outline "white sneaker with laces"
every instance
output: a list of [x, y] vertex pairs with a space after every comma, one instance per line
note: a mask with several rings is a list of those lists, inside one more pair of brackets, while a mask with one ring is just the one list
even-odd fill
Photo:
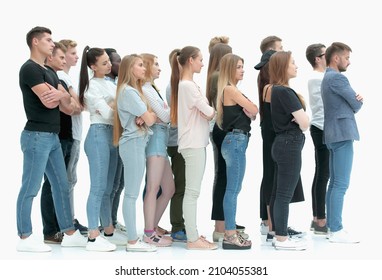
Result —
[[359, 243], [360, 241], [359, 239], [352, 235], [347, 232], [347, 231], [343, 229], [336, 232], [331, 232], [331, 234], [329, 237], [329, 242], [336, 243], [345, 243], [349, 244], [354, 243]]
[[133, 244], [127, 243], [126, 247], [126, 251], [135, 252], [153, 252], [157, 251], [157, 247], [154, 245], [144, 242], [140, 239], [138, 239], [135, 244]]
[[260, 227], [260, 231], [261, 235], [267, 235], [269, 231], [269, 226], [267, 225], [263, 222], [261, 222]]
[[110, 242], [102, 236], [100, 235], [96, 237], [94, 241], [87, 241], [86, 250], [91, 251], [105, 252], [114, 251], [117, 247], [116, 245]]
[[81, 234], [79, 230], [77, 230], [71, 235], [67, 235], [69, 234], [64, 233], [63, 239], [61, 243], [61, 246], [64, 247], [85, 247], [87, 244], [87, 238]]
[[30, 236], [24, 239], [20, 239], [18, 244], [17, 245], [16, 250], [20, 252], [35, 252], [40, 253], [45, 252], [49, 252], [53, 249], [51, 247], [47, 245], [43, 242], [39, 240], [34, 239], [34, 237]]
[[112, 236], [106, 236], [104, 231], [104, 235], [103, 237], [110, 242], [118, 246], [118, 245], [125, 246], [127, 243], [127, 235], [122, 233], [118, 230], [114, 230], [114, 232]]
[[275, 238], [272, 240], [275, 240], [274, 245], [275, 249], [280, 250], [293, 250], [297, 251], [302, 250], [306, 250], [307, 248], [307, 244], [305, 239], [299, 238], [301, 239], [292, 238], [288, 238], [284, 241], [279, 241]]

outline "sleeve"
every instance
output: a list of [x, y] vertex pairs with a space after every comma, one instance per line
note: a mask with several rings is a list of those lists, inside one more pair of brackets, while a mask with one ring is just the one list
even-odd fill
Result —
[[297, 111], [303, 108], [301, 103], [296, 94], [292, 89], [288, 88], [287, 87], [287, 92], [286, 90], [285, 94], [281, 94], [279, 95], [281, 98], [281, 95], [283, 99], [280, 103], [282, 107], [283, 106], [286, 113], [292, 114], [292, 113]]
[[140, 97], [138, 92], [135, 90], [131, 88], [125, 88], [121, 93], [119, 97], [122, 99], [118, 101], [119, 105], [118, 105], [121, 110], [126, 111], [133, 115], [137, 116], [141, 116], [147, 111], [147, 107]]
[[89, 87], [86, 93], [86, 96], [87, 104], [89, 112], [94, 114], [97, 112], [105, 119], [112, 119], [114, 113], [113, 109], [109, 106], [104, 97], [99, 87], [95, 84], [90, 82]]
[[45, 83], [44, 74], [44, 73], [40, 67], [39, 67], [35, 64], [28, 64], [23, 70], [21, 79], [22, 79], [29, 88], [31, 88], [35, 86], [40, 84]]
[[189, 96], [193, 99], [191, 103], [189, 104], [194, 104], [194, 108], [195, 107], [206, 116], [210, 116], [214, 113], [214, 109], [208, 103], [208, 101], [206, 97], [202, 95], [202, 94], [198, 86], [194, 85], [190, 85], [188, 88], [190, 92]]
[[332, 90], [346, 100], [346, 101], [352, 109], [354, 113], [358, 112], [362, 106], [362, 102], [358, 101], [356, 98], [356, 93], [352, 88], [348, 80], [344, 75], [340, 74], [333, 79], [332, 88]]
[[[168, 106], [162, 100], [158, 100], [158, 93], [154, 90], [156, 89], [149, 89], [148, 87], [144, 87], [143, 90], [145, 97], [147, 98], [150, 105], [152, 109], [156, 114], [162, 122], [167, 123], [171, 122], [170, 121], [170, 110]], [[166, 106], [167, 108], [164, 107]]]

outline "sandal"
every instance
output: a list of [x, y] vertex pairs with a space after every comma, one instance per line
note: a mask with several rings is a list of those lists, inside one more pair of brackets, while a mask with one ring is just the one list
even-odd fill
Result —
[[250, 240], [247, 240], [243, 238], [240, 234], [234, 234], [230, 236], [225, 235], [222, 245], [223, 250], [224, 249], [241, 250], [250, 249], [252, 244]]

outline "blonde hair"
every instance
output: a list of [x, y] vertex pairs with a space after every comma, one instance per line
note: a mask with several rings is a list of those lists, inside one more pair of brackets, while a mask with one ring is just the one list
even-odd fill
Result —
[[215, 45], [219, 43], [228, 44], [229, 42], [229, 37], [227, 36], [216, 36], [212, 38], [210, 39], [212, 40], [210, 40], [208, 48], [209, 52], [211, 52], [211, 50]]
[[[124, 56], [120, 63], [116, 94], [116, 108], [114, 111], [114, 119], [113, 140], [113, 144], [118, 147], [119, 140], [122, 134], [122, 128], [120, 120], [118, 113], [118, 99], [120, 94], [128, 85], [134, 88], [138, 91], [140, 97], [147, 107], [149, 111], [150, 109], [149, 103], [146, 98], [143, 94], [142, 87], [143, 81], [135, 77], [133, 73], [133, 66], [139, 58], [143, 60], [141, 56], [136, 54], [133, 54]], [[147, 130], [147, 126], [145, 125], [139, 128], [142, 129]]]
[[217, 105], [217, 109], [216, 122], [220, 129], [223, 129], [222, 124], [223, 126], [223, 115], [224, 95], [224, 91], [225, 87], [229, 85], [234, 86], [237, 84], [236, 75], [237, 65], [239, 61], [245, 62], [240, 56], [230, 53], [225, 55], [224, 55], [220, 62], [220, 68], [218, 82]]

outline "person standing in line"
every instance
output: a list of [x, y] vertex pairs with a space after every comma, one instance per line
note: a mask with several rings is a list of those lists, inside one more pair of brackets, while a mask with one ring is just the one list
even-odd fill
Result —
[[[105, 75], [111, 71], [111, 64], [108, 56], [104, 49], [100, 48], [91, 48], [87, 46], [83, 49], [80, 74], [79, 98], [81, 105], [89, 112], [90, 120], [90, 124], [84, 144], [84, 148], [88, 159], [90, 176], [90, 190], [87, 201], [86, 208], [89, 229], [88, 242], [86, 249], [90, 251], [99, 251], [106, 252], [115, 250], [117, 245], [126, 245], [127, 241], [127, 237], [114, 229], [111, 216], [112, 208], [110, 199], [113, 188], [118, 160], [117, 150], [113, 143], [113, 123], [115, 103], [116, 86], [105, 79]], [[100, 234], [99, 225], [99, 221], [102, 221], [103, 235]], [[89, 79], [88, 68], [93, 72], [93, 76]]]
[[306, 250], [306, 240], [303, 238], [289, 238], [288, 231], [289, 205], [291, 201], [299, 179], [302, 163], [301, 154], [305, 140], [305, 136], [303, 132], [309, 128], [309, 117], [305, 111], [305, 105], [302, 98], [289, 86], [289, 80], [297, 76], [297, 67], [290, 51], [280, 51], [273, 54], [269, 60], [269, 66], [270, 84], [272, 84], [271, 107], [271, 114], [273, 126], [276, 134], [272, 147], [272, 156], [275, 163], [275, 172], [276, 176], [273, 190], [275, 194], [274, 204], [272, 209], [274, 222], [273, 226], [275, 230], [275, 240], [274, 245], [276, 249], [283, 250]]
[[199, 196], [206, 163], [206, 146], [208, 145], [209, 131], [209, 121], [214, 117], [215, 113], [213, 107], [209, 106], [207, 98], [202, 94], [199, 86], [194, 82], [193, 77], [195, 73], [200, 73], [203, 66], [203, 57], [199, 48], [192, 46], [186, 46], [180, 50], [180, 52], [173, 56], [172, 64], [171, 85], [171, 123], [178, 125], [178, 150], [182, 155], [185, 160], [185, 170], [186, 180], [185, 193], [183, 201], [183, 208], [187, 238], [187, 249], [204, 250], [211, 250], [219, 248], [216, 244], [207, 240], [204, 236], [199, 236], [197, 228], [197, 201]]
[[[145, 69], [146, 69], [144, 83], [142, 87], [142, 91], [154, 113], [157, 115], [157, 121], [150, 127], [153, 132], [146, 147], [146, 175], [147, 181], [146, 186], [146, 190], [143, 203], [145, 223], [144, 235], [143, 240], [148, 243], [161, 247], [172, 246], [172, 238], [164, 235], [158, 232], [158, 224], [175, 190], [173, 175], [167, 153], [166, 147], [168, 140], [168, 124], [170, 121], [170, 109], [161, 96], [155, 84], [155, 80], [159, 78], [161, 70], [158, 62], [158, 58], [154, 55], [149, 53], [143, 53], [141, 55]], [[157, 197], [159, 189], [161, 189], [161, 194]]]
[[228, 45], [229, 43], [229, 37], [227, 36], [216, 36], [212, 38], [211, 37], [208, 47], [209, 53], [211, 53], [212, 48], [217, 44], [221, 43], [224, 44]]
[[271, 50], [278, 51], [282, 51], [283, 49], [282, 40], [280, 37], [273, 35], [271, 35], [266, 37], [261, 41], [260, 46], [261, 53], [264, 54], [266, 51]]
[[[82, 137], [82, 111], [78, 114], [72, 115], [72, 128], [73, 142], [71, 150], [67, 167], [67, 173], [69, 182], [70, 190], [70, 201], [73, 214], [73, 218], [75, 227], [80, 230], [81, 234], [87, 236], [88, 232], [88, 228], [80, 223], [75, 216], [74, 197], [74, 187], [77, 182], [77, 166], [80, 154], [81, 141]], [[58, 42], [65, 46], [67, 50], [65, 56], [66, 63], [63, 70], [57, 71], [58, 77], [65, 82], [68, 87], [70, 93], [72, 97], [76, 99], [79, 104], [78, 91], [77, 86], [75, 86], [69, 74], [70, 68], [76, 66], [79, 58], [77, 52], [77, 42], [73, 40], [69, 39], [63, 39]]]
[[[123, 163], [118, 151], [118, 162], [113, 186], [113, 190], [111, 194], [112, 214], [112, 222], [115, 229], [121, 233], [126, 234], [126, 227], [122, 224], [118, 222], [118, 212], [120, 201], [120, 197], [122, 192], [124, 188], [124, 178]], [[111, 48], [105, 48], [105, 52], [108, 54], [111, 64], [111, 69], [110, 73], [105, 75], [105, 79], [111, 82], [115, 85], [117, 85], [119, 67], [121, 60], [120, 56], [115, 49]]]
[[51, 252], [51, 247], [32, 237], [32, 226], [31, 215], [33, 200], [37, 195], [40, 188], [44, 172], [51, 184], [53, 200], [59, 226], [64, 235], [61, 245], [63, 247], [81, 247], [86, 245], [86, 238], [74, 227], [70, 205], [69, 192], [69, 187], [64, 158], [58, 135], [60, 131], [60, 110], [67, 114], [72, 114], [75, 110], [76, 105], [71, 97], [60, 84], [57, 74], [45, 66], [45, 61], [52, 53], [55, 46], [51, 36], [52, 32], [49, 28], [37, 26], [29, 31], [26, 36], [26, 41], [30, 51], [30, 57], [21, 67], [19, 73], [19, 84], [23, 97], [23, 101], [27, 122], [21, 134], [20, 141], [23, 157], [23, 165], [22, 184], [17, 199], [16, 211], [18, 235], [20, 239], [16, 247], [16, 251], [27, 252]]
[[246, 166], [246, 152], [250, 135], [251, 125], [251, 121], [255, 119], [258, 112], [257, 106], [244, 95], [237, 87], [237, 83], [243, 79], [244, 71], [244, 60], [239, 56], [232, 54], [225, 54], [220, 62], [220, 68], [218, 82], [218, 93], [216, 103], [217, 111], [216, 124], [227, 133], [221, 145], [221, 153], [226, 163], [227, 183], [223, 201], [225, 232], [222, 249], [250, 249], [252, 244], [250, 240], [246, 240], [236, 229], [237, 197], [241, 190]]
[[[183, 215], [183, 201], [185, 189], [185, 162], [183, 156], [178, 151], [178, 130], [177, 126], [170, 123], [169, 126], [169, 134], [167, 146], [167, 153], [171, 160], [171, 166], [174, 179], [175, 186], [175, 190], [174, 194], [171, 199], [170, 204], [170, 222], [172, 226], [171, 232], [171, 236], [174, 241], [182, 242], [186, 242], [187, 240]], [[171, 83], [169, 82], [166, 88], [166, 99], [169, 107], [171, 108]], [[175, 57], [180, 51], [180, 49], [176, 48], [171, 51], [169, 55], [170, 66], [174, 55]]]
[[[214, 169], [215, 169], [213, 185], [213, 201], [211, 215], [211, 219], [215, 221], [215, 225], [213, 233], [213, 241], [217, 242], [223, 239], [225, 230], [224, 221], [223, 200], [226, 188], [227, 179], [226, 178], [226, 164], [224, 159], [221, 154], [221, 145], [226, 134], [227, 133], [219, 128], [214, 119], [210, 121], [210, 140], [213, 148], [214, 162]], [[216, 110], [217, 84], [219, 73], [220, 61], [223, 56], [228, 53], [232, 53], [232, 47], [224, 43], [217, 43], [211, 48], [207, 73], [206, 94], [209, 104]], [[244, 232], [245, 227], [240, 225], [236, 225], [236, 228], [244, 238], [250, 237]]]
[[313, 230], [315, 234], [325, 234], [327, 233], [325, 204], [327, 187], [329, 176], [329, 152], [326, 146], [323, 142], [323, 135], [324, 117], [323, 104], [321, 94], [321, 84], [326, 68], [326, 63], [325, 56], [326, 46], [322, 44], [318, 43], [309, 45], [306, 50], [306, 57], [313, 69], [308, 80], [309, 102], [312, 113], [310, 131], [311, 137], [314, 145], [315, 155], [315, 172], [313, 180], [311, 193], [312, 197], [312, 207], [313, 219], [311, 222], [311, 230]]
[[142, 91], [142, 84], [145, 77], [146, 70], [143, 63], [142, 57], [136, 54], [123, 56], [119, 69], [119, 76], [117, 86], [117, 93], [116, 97], [117, 107], [114, 114], [114, 145], [119, 146], [119, 151], [124, 167], [124, 175], [125, 187], [123, 203], [123, 215], [126, 227], [128, 239], [126, 247], [126, 251], [152, 252], [157, 250], [156, 246], [142, 241], [137, 235], [136, 222], [136, 201], [140, 192], [140, 188], [144, 175], [146, 163], [146, 155], [145, 151], [149, 138], [152, 133], [150, 127], [157, 121], [157, 117], [155, 113], [151, 111], [149, 104]]
[[271, 124], [271, 120], [263, 122], [263, 108], [264, 104], [263, 97], [263, 90], [265, 85], [269, 84], [268, 63], [270, 57], [274, 52], [283, 50], [282, 40], [279, 36], [270, 35], [263, 39], [260, 44], [260, 49], [262, 54], [261, 61], [255, 67], [256, 70], [260, 70], [257, 78], [257, 82], [259, 98], [259, 107], [260, 123], [263, 142], [263, 176], [260, 188], [260, 219], [261, 217], [260, 232], [262, 235], [266, 235], [270, 232], [272, 232], [272, 221], [270, 213], [270, 199], [272, 191], [274, 174], [274, 165], [270, 152], [274, 137], [274, 132], [268, 130], [272, 127], [266, 125]]
[[[63, 235], [60, 231], [56, 215], [52, 194], [51, 185], [46, 175], [44, 175], [44, 182], [41, 191], [40, 204], [43, 226], [44, 242], [50, 244], [60, 244], [62, 241]], [[71, 116], [60, 111], [60, 128], [59, 137], [66, 168], [68, 165], [73, 140], [72, 133], [72, 123]], [[45, 63], [46, 68], [50, 69], [55, 73], [63, 68], [66, 63], [65, 57], [66, 47], [62, 44], [58, 42], [54, 42], [55, 46], [51, 55], [48, 56]], [[73, 104], [77, 104], [75, 105], [72, 115], [81, 113], [82, 109], [78, 101], [71, 96]], [[64, 81], [60, 80], [60, 83], [69, 94], [68, 87]]]
[[[262, 235], [266, 235], [266, 241], [272, 241], [275, 234], [273, 224], [274, 223], [272, 211], [275, 197], [275, 193], [273, 189], [275, 177], [275, 164], [271, 152], [273, 143], [276, 135], [272, 124], [271, 105], [272, 86], [269, 82], [269, 59], [276, 51], [272, 49], [268, 50], [262, 55], [261, 60], [255, 67], [256, 70], [259, 70], [258, 79], [259, 107], [260, 122], [262, 141], [262, 151], [263, 175], [260, 190], [260, 200], [265, 202], [267, 210], [267, 221], [261, 223], [260, 231]], [[291, 203], [305, 201], [301, 178], [300, 176], [292, 198]], [[304, 235], [305, 233], [295, 230], [291, 227], [287, 227], [288, 236], [295, 236], [295, 237]]]
[[349, 46], [341, 42], [333, 42], [326, 50], [325, 55], [327, 67], [321, 85], [321, 91], [324, 108], [324, 142], [329, 150], [329, 166], [330, 178], [326, 198], [327, 220], [327, 225], [329, 232], [329, 241], [335, 243], [360, 243], [359, 239], [348, 232], [343, 228], [342, 219], [342, 213], [344, 201], [344, 197], [349, 185], [354, 153], [353, 148], [353, 142], [360, 139], [355, 117], [354, 115], [360, 110], [363, 104], [363, 97], [354, 91], [347, 78], [341, 72], [345, 72], [350, 64], [350, 54], [352, 50]]

